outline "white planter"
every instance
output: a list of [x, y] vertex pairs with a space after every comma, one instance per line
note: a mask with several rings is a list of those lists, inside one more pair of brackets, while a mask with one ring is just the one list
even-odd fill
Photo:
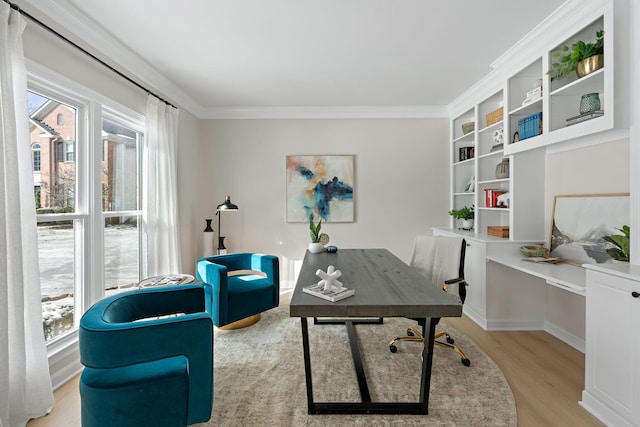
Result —
[[321, 253], [323, 251], [324, 247], [321, 243], [309, 243], [308, 248], [309, 252], [313, 254]]
[[462, 220], [462, 228], [465, 230], [471, 230], [473, 227], [473, 219], [468, 219], [470, 220]]

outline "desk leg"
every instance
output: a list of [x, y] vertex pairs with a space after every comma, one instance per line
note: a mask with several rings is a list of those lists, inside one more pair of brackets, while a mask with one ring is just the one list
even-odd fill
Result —
[[424, 347], [422, 361], [422, 368], [420, 392], [420, 397], [419, 401], [424, 407], [425, 413], [427, 413], [432, 369], [432, 363], [434, 344], [435, 331], [438, 320], [437, 318], [426, 318], [423, 322], [419, 322], [422, 324], [422, 331], [424, 339]]
[[303, 345], [303, 350], [305, 369], [306, 384], [308, 405], [308, 414], [315, 414], [316, 412], [313, 396], [312, 378], [310, 358], [310, 351], [308, 329], [308, 323], [306, 317], [301, 317], [301, 325]]

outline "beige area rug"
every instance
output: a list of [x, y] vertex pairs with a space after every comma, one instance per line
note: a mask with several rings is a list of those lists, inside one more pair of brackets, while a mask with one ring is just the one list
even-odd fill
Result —
[[[475, 426], [516, 426], [517, 420], [514, 398], [505, 378], [494, 362], [467, 337], [451, 327], [446, 327], [471, 360], [471, 367], [463, 366], [454, 351], [435, 347], [428, 415], [308, 415], [300, 319], [289, 317], [288, 297], [283, 297], [279, 308], [263, 313], [261, 321], [250, 327], [233, 331], [216, 330], [214, 349], [214, 405], [212, 419], [198, 426]], [[383, 325], [357, 325], [356, 330], [360, 343], [372, 401], [417, 401], [420, 377], [420, 344], [398, 343], [399, 351], [393, 355], [388, 349], [388, 343], [394, 336], [403, 335], [413, 321], [400, 318], [386, 318]], [[309, 330], [315, 401], [360, 401], [345, 325], [315, 325], [309, 318]]]

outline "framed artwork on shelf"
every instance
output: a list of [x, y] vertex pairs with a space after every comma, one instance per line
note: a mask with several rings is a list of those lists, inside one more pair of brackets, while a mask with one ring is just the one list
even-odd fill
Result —
[[308, 222], [310, 218], [316, 221], [321, 220], [325, 222], [354, 222], [354, 155], [291, 155], [286, 157], [286, 222]]
[[558, 258], [573, 265], [610, 263], [614, 262], [613, 258], [607, 253], [607, 249], [615, 248], [614, 244], [607, 241], [605, 237], [622, 234], [623, 227], [629, 225], [630, 215], [629, 193], [619, 193], [617, 194], [557, 195], [555, 198], [551, 226], [549, 256]]

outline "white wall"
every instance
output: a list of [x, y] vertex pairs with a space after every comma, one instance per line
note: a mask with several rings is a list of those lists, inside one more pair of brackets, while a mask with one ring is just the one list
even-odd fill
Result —
[[[226, 193], [241, 209], [235, 213], [223, 213], [222, 226], [229, 252], [252, 251], [270, 253], [280, 257], [282, 281], [293, 281], [309, 240], [308, 223], [287, 223], [285, 216], [285, 160], [287, 155], [322, 154], [354, 154], [355, 182], [354, 192], [355, 222], [323, 224], [323, 230], [331, 236], [331, 242], [340, 248], [385, 247], [407, 262], [410, 255], [414, 236], [419, 233], [429, 233], [432, 226], [448, 225], [448, 119], [323, 119], [319, 120], [208, 120], [202, 130], [204, 138], [199, 155], [200, 177], [198, 203], [198, 228], [204, 230], [205, 218], [213, 218], [215, 206], [223, 201]], [[217, 232], [217, 219], [213, 225]]]

